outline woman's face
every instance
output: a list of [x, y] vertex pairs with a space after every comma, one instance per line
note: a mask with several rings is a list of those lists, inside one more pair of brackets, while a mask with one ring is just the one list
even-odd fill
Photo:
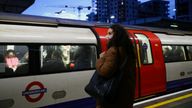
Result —
[[107, 32], [107, 36], [105, 36], [109, 39], [111, 39], [113, 36], [113, 31], [110, 27]]
[[15, 57], [15, 54], [12, 52], [11, 51], [8, 55], [8, 57]]

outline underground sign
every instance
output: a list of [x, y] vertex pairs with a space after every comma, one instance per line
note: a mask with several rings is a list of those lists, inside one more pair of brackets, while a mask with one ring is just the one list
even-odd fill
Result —
[[[25, 91], [22, 91], [22, 96], [26, 96], [25, 97], [28, 102], [34, 102], [32, 103], [37, 102], [45, 95], [43, 94], [47, 92], [47, 88], [45, 88], [43, 84], [41, 82], [37, 81], [32, 81], [34, 82], [29, 83], [26, 87]], [[36, 89], [32, 89], [32, 88], [36, 86]], [[38, 95], [34, 97], [34, 96], [31, 95]]]

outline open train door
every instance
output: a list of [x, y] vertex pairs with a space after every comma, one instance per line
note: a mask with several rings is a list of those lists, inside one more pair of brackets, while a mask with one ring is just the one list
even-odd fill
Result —
[[165, 91], [166, 89], [166, 76], [165, 67], [162, 50], [162, 46], [159, 38], [149, 31], [137, 30], [128, 30], [129, 33], [133, 36], [136, 43], [136, 48], [138, 64], [138, 83], [139, 97], [141, 97], [154, 94]]

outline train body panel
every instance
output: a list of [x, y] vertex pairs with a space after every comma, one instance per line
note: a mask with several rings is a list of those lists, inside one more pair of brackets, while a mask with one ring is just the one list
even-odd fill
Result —
[[[48, 75], [31, 76], [27, 77], [22, 77], [5, 79], [1, 79], [0, 85], [2, 87], [0, 91], [2, 92], [0, 99], [0, 104], [2, 108], [7, 108], [11, 106], [13, 108], [21, 108], [32, 107], [47, 106], [51, 104], [56, 104], [63, 103], [84, 98], [88, 98], [89, 96], [84, 92], [84, 88], [87, 83], [92, 75], [94, 71], [95, 70], [91, 70], [89, 71], [82, 71], [71, 73], [52, 74]], [[40, 87], [39, 83], [41, 83], [44, 87]], [[39, 98], [37, 97], [41, 97], [40, 94], [43, 94], [42, 98], [37, 99]], [[29, 87], [28, 89], [29, 85], [31, 85], [30, 88]], [[28, 95], [27, 94], [31, 93], [32, 94]]]
[[181, 87], [187, 85], [191, 85], [192, 78], [192, 74], [191, 73], [192, 69], [191, 64], [192, 64], [191, 57], [191, 52], [190, 54], [192, 43], [192, 37], [188, 35], [171, 35], [167, 34], [155, 33], [161, 40], [162, 44], [162, 48], [164, 55], [165, 62], [166, 68], [166, 75], [167, 85], [167, 89], [173, 89], [179, 87]]
[[95, 27], [94, 29], [98, 35], [100, 40], [101, 48], [102, 53], [103, 52], [107, 50], [107, 43], [108, 41], [106, 37], [104, 37], [108, 34], [107, 33], [108, 28], [104, 27]]
[[[8, 24], [0, 22], [0, 54], [1, 58], [0, 65], [0, 84], [2, 88], [0, 90], [0, 106], [4, 108], [12, 107], [13, 108], [38, 107], [54, 105], [54, 106], [61, 103], [65, 103], [76, 100], [80, 100], [84, 98], [89, 98], [88, 94], [84, 90], [85, 85], [89, 82], [90, 78], [95, 70], [95, 63], [97, 56], [97, 41], [96, 37], [92, 31], [90, 27], [68, 26], [59, 26], [59, 27], [31, 25], [29, 24], [26, 25], [21, 23]], [[7, 72], [6, 65], [3, 59], [6, 55], [6, 51], [13, 49], [16, 53], [20, 62], [17, 69], [12, 72]], [[62, 61], [64, 64], [64, 69], [60, 70], [58, 66], [54, 68], [54, 65], [61, 65], [55, 62], [53, 58], [53, 54], [57, 53], [61, 51]], [[27, 70], [20, 72], [16, 70], [21, 68], [19, 68], [28, 65]], [[26, 54], [28, 55], [28, 61], [23, 60]], [[65, 107], [69, 108], [73, 105], [67, 105], [66, 103]], [[80, 104], [81, 105], [83, 103], [77, 103], [76, 106]], [[93, 99], [91, 103], [94, 103]], [[47, 57], [49, 56], [51, 52], [51, 56]]]
[[21, 25], [6, 24], [2, 24], [0, 25], [1, 31], [1, 38], [0, 42], [4, 42], [27, 43], [81, 43], [85, 44], [88, 43], [92, 43], [96, 44], [98, 42], [95, 40], [95, 36], [90, 29], [90, 28], [71, 27], [51, 27], [39, 26]]
[[190, 85], [192, 84], [192, 68], [191, 66], [192, 62], [190, 61], [186, 61], [188, 62], [184, 62], [170, 63], [166, 63], [166, 69], [167, 83], [167, 87], [168, 91], [170, 89], [178, 88], [183, 86]]
[[188, 35], [183, 35], [185, 36], [179, 35], [167, 34], [159, 33], [155, 33], [155, 35], [159, 37], [161, 41], [162, 44], [179, 45], [192, 45], [192, 36]]

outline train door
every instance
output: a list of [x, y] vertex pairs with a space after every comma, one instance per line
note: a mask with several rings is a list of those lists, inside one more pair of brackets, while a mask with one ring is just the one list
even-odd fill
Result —
[[166, 80], [165, 65], [163, 60], [162, 47], [162, 46], [158, 37], [157, 37], [152, 33], [148, 31], [134, 30], [128, 30], [131, 35], [134, 36], [136, 43], [137, 53], [138, 59], [139, 71], [138, 76], [139, 74], [138, 81], [139, 85], [138, 86], [139, 92], [139, 96], [141, 97], [145, 96], [150, 95], [161, 92], [166, 90]]

